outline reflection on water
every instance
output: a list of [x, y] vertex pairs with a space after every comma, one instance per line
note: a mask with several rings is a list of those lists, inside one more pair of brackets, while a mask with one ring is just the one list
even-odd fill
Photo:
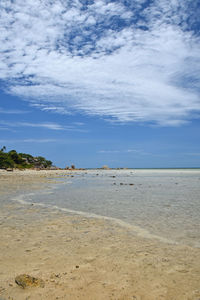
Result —
[[53, 189], [33, 194], [26, 199], [26, 201], [41, 203], [48, 205], [55, 205], [61, 208], [66, 208], [72, 210], [86, 212], [119, 219], [133, 225], [139, 226], [152, 234], [177, 242], [194, 246], [200, 247], [200, 171], [198, 170], [136, 170], [112, 170], [108, 171], [96, 170], [86, 172], [78, 173], [73, 177], [62, 177], [59, 181], [60, 184], [54, 185]]

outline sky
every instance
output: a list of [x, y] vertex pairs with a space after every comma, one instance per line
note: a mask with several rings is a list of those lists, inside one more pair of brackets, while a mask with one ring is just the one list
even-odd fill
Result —
[[44, 156], [60, 167], [73, 164], [77, 167], [94, 168], [102, 166], [140, 168], [200, 167], [200, 0], [193, 0], [74, 0], [0, 0], [0, 147], [5, 145], [8, 151], [14, 149], [37, 156]]

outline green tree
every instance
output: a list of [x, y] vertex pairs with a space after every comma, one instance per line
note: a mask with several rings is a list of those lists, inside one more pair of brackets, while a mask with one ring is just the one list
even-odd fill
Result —
[[20, 155], [15, 151], [17, 150], [12, 150], [8, 152], [9, 157], [13, 160], [16, 165], [20, 165], [24, 163], [24, 161]]
[[37, 160], [36, 165], [37, 165], [41, 167], [47, 168], [51, 166], [52, 164], [53, 163], [49, 160], [46, 160], [44, 157], [40, 156], [36, 157], [35, 158], [36, 162]]
[[49, 168], [52, 166], [52, 162], [49, 160], [47, 160], [43, 157], [42, 156], [34, 157], [32, 155], [24, 153], [17, 153], [17, 151], [16, 150], [12, 150], [6, 153], [5, 151], [7, 147], [3, 146], [4, 147], [0, 149], [0, 167], [1, 169], [12, 168], [21, 168], [19, 169], [26, 168], [30, 168], [35, 166], [43, 168]]
[[14, 161], [10, 158], [8, 154], [2, 151], [0, 151], [0, 168], [5, 168], [3, 169], [9, 168], [13, 168], [14, 166]]
[[0, 151], [4, 152], [5, 150], [6, 152], [6, 146], [3, 146]]

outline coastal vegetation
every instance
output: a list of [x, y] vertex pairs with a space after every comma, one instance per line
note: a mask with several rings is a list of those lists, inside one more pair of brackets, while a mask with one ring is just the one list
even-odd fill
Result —
[[32, 155], [24, 153], [19, 153], [15, 150], [12, 150], [8, 152], [6, 152], [6, 148], [4, 145], [0, 150], [0, 169], [7, 169], [11, 168], [11, 169], [15, 168], [20, 169], [34, 168], [43, 169], [47, 169], [52, 167], [52, 163], [50, 160], [46, 160], [45, 158], [41, 156], [33, 157]]

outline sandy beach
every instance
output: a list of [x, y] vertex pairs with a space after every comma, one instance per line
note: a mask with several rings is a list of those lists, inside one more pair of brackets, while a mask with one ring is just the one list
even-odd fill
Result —
[[[0, 300], [10, 299], [15, 300], [42, 299], [74, 299], [93, 300], [104, 299], [123, 300], [200, 300], [200, 249], [183, 245], [168, 244], [157, 240], [142, 237], [129, 228], [105, 219], [89, 218], [31, 204], [24, 205], [18, 202], [5, 200], [7, 196], [19, 192], [41, 190], [53, 183], [51, 178], [58, 178], [64, 175], [72, 176], [72, 171], [57, 170], [59, 171], [16, 171], [12, 172], [0, 171], [0, 195], [1, 199], [0, 222], [0, 234], [1, 238], [0, 245]], [[21, 274], [26, 274], [42, 279], [45, 283], [44, 287], [28, 287], [23, 289], [15, 283], [15, 277]], [[77, 174], [85, 171], [73, 171], [73, 177]]]

